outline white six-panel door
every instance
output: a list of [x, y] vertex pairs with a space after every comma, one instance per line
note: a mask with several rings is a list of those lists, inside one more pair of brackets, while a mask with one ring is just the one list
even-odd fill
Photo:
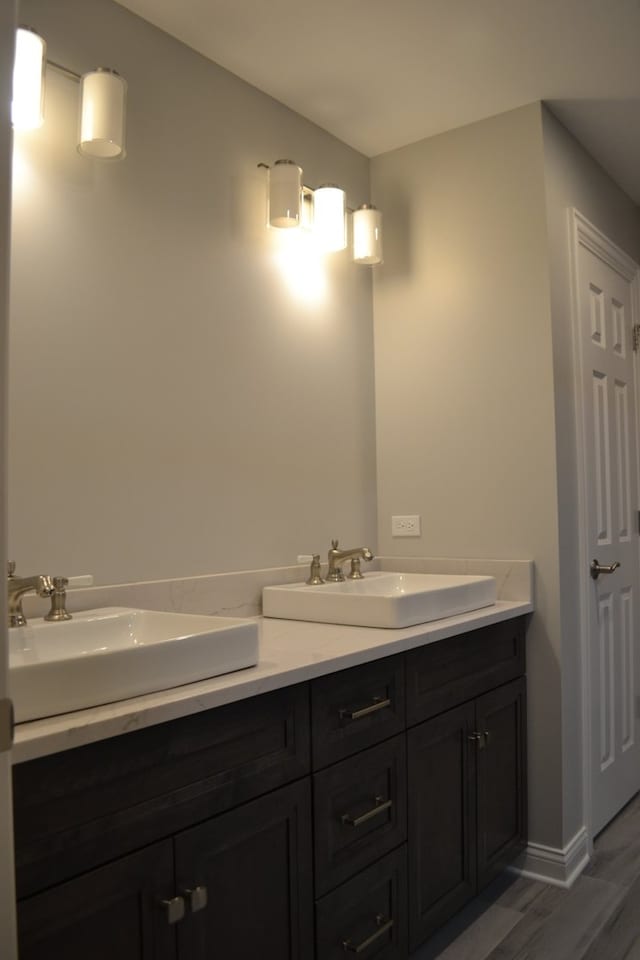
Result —
[[[640, 789], [640, 746], [636, 707], [640, 661], [638, 646], [640, 579], [638, 512], [638, 424], [634, 350], [634, 288], [636, 265], [587, 222], [574, 213], [577, 314], [580, 349], [580, 378], [583, 454], [583, 546], [580, 575], [583, 580], [587, 636], [584, 651], [588, 659], [585, 690], [587, 701], [584, 715], [588, 724], [586, 740], [591, 836], [595, 836]], [[603, 569], [595, 580], [589, 567], [594, 558]]]

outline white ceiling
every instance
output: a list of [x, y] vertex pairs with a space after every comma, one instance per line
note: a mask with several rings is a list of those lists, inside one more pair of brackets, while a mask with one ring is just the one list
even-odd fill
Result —
[[640, 0], [314, 0], [119, 0], [123, 5], [313, 121], [369, 157], [536, 100], [543, 99], [636, 202], [640, 204]]

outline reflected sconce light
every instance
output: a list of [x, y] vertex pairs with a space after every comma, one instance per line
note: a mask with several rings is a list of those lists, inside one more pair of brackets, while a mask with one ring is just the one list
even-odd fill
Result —
[[88, 157], [106, 160], [122, 159], [126, 156], [125, 143], [125, 128], [127, 83], [116, 71], [106, 68], [98, 68], [97, 70], [84, 74], [81, 79], [81, 96], [80, 129], [78, 148], [79, 153]]
[[44, 118], [44, 90], [45, 70], [47, 65], [81, 85], [80, 122], [77, 149], [82, 155], [94, 159], [115, 160], [125, 158], [126, 108], [127, 82], [113, 70], [104, 67], [81, 75], [47, 58], [45, 40], [28, 27], [21, 26], [17, 29], [13, 81], [12, 121], [16, 130], [30, 130], [41, 126]]
[[335, 252], [345, 249], [347, 245], [346, 216], [346, 196], [344, 191], [335, 184], [324, 184], [314, 190], [313, 195], [313, 219], [312, 228], [321, 249], [326, 252]]
[[382, 238], [382, 214], [375, 206], [364, 204], [353, 212], [353, 258], [356, 263], [371, 265], [383, 263]]
[[279, 160], [271, 167], [264, 163], [259, 163], [258, 167], [268, 170], [269, 180], [269, 202], [268, 225], [280, 229], [296, 228], [309, 229], [315, 237], [319, 248], [324, 252], [337, 252], [347, 248], [347, 212], [353, 214], [353, 260], [357, 263], [371, 265], [382, 263], [382, 214], [374, 206], [365, 204], [354, 211], [346, 205], [346, 192], [334, 183], [328, 183], [312, 189], [302, 182], [303, 170], [292, 160]]
[[281, 229], [297, 228], [301, 221], [302, 195], [302, 170], [294, 161], [283, 159], [275, 162], [274, 166], [269, 169], [269, 222], [271, 226]]
[[46, 44], [43, 38], [28, 27], [20, 27], [16, 32], [15, 54], [13, 76], [12, 123], [15, 129], [25, 131], [36, 129], [42, 125], [44, 117], [43, 109], [44, 103], [44, 81], [46, 61]]

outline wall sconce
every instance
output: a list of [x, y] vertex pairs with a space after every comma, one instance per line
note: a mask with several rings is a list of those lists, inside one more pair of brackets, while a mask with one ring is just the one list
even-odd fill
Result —
[[278, 229], [309, 228], [316, 237], [320, 249], [326, 252], [335, 252], [345, 249], [347, 245], [346, 212], [353, 213], [353, 259], [356, 263], [372, 265], [382, 263], [382, 214], [375, 207], [366, 204], [354, 211], [346, 205], [346, 193], [335, 184], [324, 184], [314, 189], [302, 184], [302, 168], [290, 160], [278, 160], [272, 167], [260, 162], [257, 167], [268, 170], [269, 177], [269, 225]]
[[98, 68], [97, 70], [84, 74], [81, 79], [81, 115], [78, 151], [87, 157], [109, 160], [122, 159], [126, 156], [125, 145], [125, 120], [127, 83], [117, 72], [106, 68]]
[[12, 120], [15, 129], [28, 130], [41, 126], [43, 121], [44, 87], [45, 69], [47, 65], [81, 85], [80, 129], [77, 148], [82, 155], [96, 159], [123, 159], [125, 154], [126, 81], [110, 68], [99, 68], [82, 76], [46, 57], [46, 44], [43, 38], [29, 28], [21, 26], [17, 29], [13, 85]]
[[40, 127], [43, 122], [44, 88], [44, 79], [46, 60], [46, 44], [43, 38], [30, 28], [23, 26], [16, 31], [16, 39], [13, 78], [12, 122], [15, 129], [26, 131]]
[[356, 263], [372, 265], [383, 263], [382, 238], [382, 214], [375, 206], [365, 204], [353, 212], [353, 258]]
[[346, 214], [346, 199], [345, 192], [335, 184], [324, 184], [314, 190], [313, 195], [313, 230], [321, 249], [327, 252], [336, 252], [346, 248], [347, 242], [345, 212]]
[[297, 228], [300, 224], [302, 199], [302, 169], [291, 160], [282, 159], [275, 162], [274, 166], [269, 171], [269, 222], [271, 226], [283, 229]]

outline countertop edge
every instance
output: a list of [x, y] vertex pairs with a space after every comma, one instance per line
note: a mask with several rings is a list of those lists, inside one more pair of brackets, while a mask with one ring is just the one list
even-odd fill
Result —
[[260, 618], [260, 659], [256, 666], [229, 674], [113, 703], [17, 725], [11, 757], [14, 764], [81, 746], [258, 695], [395, 654], [532, 612], [534, 604], [524, 601], [498, 601], [494, 606], [404, 629], [367, 628], [264, 618]]

